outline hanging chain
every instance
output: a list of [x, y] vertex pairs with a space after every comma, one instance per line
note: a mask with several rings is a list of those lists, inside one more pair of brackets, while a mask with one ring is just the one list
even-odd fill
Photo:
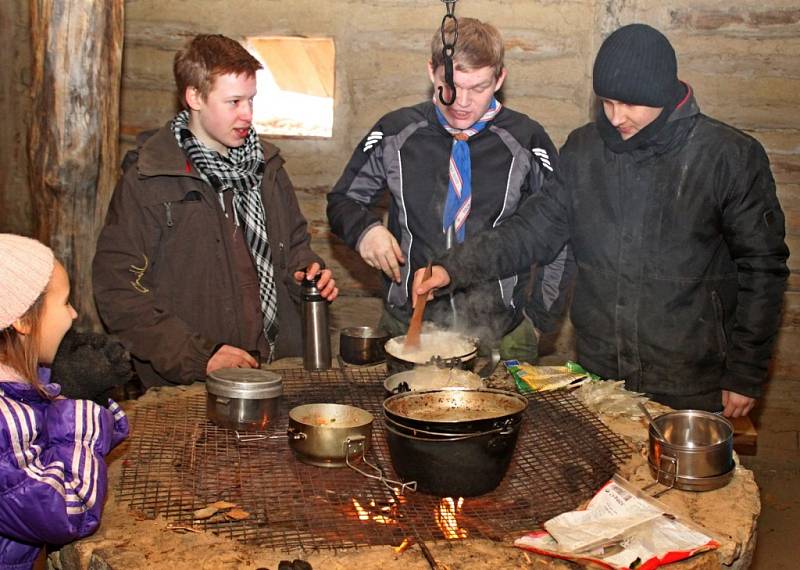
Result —
[[[446, 6], [446, 13], [441, 22], [441, 36], [443, 47], [442, 52], [445, 71], [445, 82], [449, 89], [449, 95], [447, 101], [443, 95], [443, 86], [438, 86], [438, 97], [441, 103], [447, 106], [451, 105], [455, 102], [456, 96], [456, 89], [453, 76], [453, 58], [458, 37], [458, 22], [454, 14], [455, 9], [455, 5], [458, 0], [441, 0]], [[453, 34], [452, 41], [448, 42], [446, 36], [446, 24], [450, 18], [453, 22]]]

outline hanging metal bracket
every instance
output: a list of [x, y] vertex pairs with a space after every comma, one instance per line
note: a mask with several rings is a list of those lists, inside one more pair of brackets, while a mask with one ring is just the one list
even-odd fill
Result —
[[[441, 22], [441, 36], [443, 47], [442, 52], [445, 71], [445, 82], [449, 91], [447, 100], [443, 95], [443, 86], [438, 86], [438, 97], [440, 102], [446, 106], [450, 106], [455, 102], [456, 96], [456, 89], [453, 76], [453, 58], [458, 37], [458, 22], [454, 14], [455, 5], [458, 0], [441, 0], [446, 6], [446, 13]], [[453, 34], [451, 43], [447, 41], [446, 32], [446, 24], [450, 18], [453, 22]]]

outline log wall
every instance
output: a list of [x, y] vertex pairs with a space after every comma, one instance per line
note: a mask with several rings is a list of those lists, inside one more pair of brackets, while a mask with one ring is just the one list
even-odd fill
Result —
[[72, 302], [78, 313], [78, 326], [100, 328], [92, 294], [91, 265], [96, 242], [119, 171], [118, 138], [119, 97], [123, 38], [123, 0], [31, 0], [32, 102], [28, 133], [28, 181], [31, 198], [34, 237], [51, 246], [70, 276], [72, 285]]

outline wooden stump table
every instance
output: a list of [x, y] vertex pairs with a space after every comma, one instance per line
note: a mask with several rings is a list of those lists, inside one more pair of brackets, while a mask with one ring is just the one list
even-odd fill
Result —
[[[511, 543], [473, 539], [427, 542], [428, 557], [417, 544], [398, 554], [392, 546], [377, 546], [335, 551], [282, 552], [260, 548], [190, 528], [174, 526], [164, 519], [144, 520], [117, 499], [116, 492], [130, 444], [126, 442], [109, 455], [109, 492], [100, 529], [93, 535], [50, 554], [49, 565], [62, 570], [160, 568], [180, 570], [243, 568], [276, 570], [281, 560], [305, 559], [317, 570], [347, 569], [424, 570], [432, 567], [431, 559], [441, 569], [508, 568], [547, 569], [556, 570], [578, 568], [575, 564], [536, 555], [514, 547]], [[749, 567], [755, 546], [756, 529], [760, 506], [759, 492], [752, 473], [737, 463], [732, 481], [721, 489], [700, 493], [671, 490], [659, 498], [678, 515], [684, 516], [705, 528], [720, 544], [720, 548], [665, 567], [671, 570], [700, 570], [724, 568], [743, 570]], [[614, 432], [630, 443], [637, 451], [620, 470], [621, 475], [640, 489], [653, 482], [646, 461], [647, 430], [644, 420], [600, 415], [600, 419]], [[150, 391], [137, 401], [126, 402], [126, 409], [131, 410], [159, 399], [188, 398], [204, 391], [204, 385], [199, 383], [186, 387], [173, 387]], [[298, 360], [286, 359], [272, 365], [277, 368], [298, 367]], [[501, 366], [493, 375], [494, 385], [508, 381]]]

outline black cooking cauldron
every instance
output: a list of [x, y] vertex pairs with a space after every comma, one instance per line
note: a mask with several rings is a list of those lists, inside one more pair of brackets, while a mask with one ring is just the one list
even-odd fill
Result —
[[528, 403], [524, 397], [514, 393], [497, 390], [473, 390], [459, 388], [400, 393], [384, 401], [384, 424], [389, 451], [395, 471], [403, 481], [416, 481], [418, 491], [440, 496], [464, 497], [481, 495], [494, 489], [500, 484], [511, 462]]

